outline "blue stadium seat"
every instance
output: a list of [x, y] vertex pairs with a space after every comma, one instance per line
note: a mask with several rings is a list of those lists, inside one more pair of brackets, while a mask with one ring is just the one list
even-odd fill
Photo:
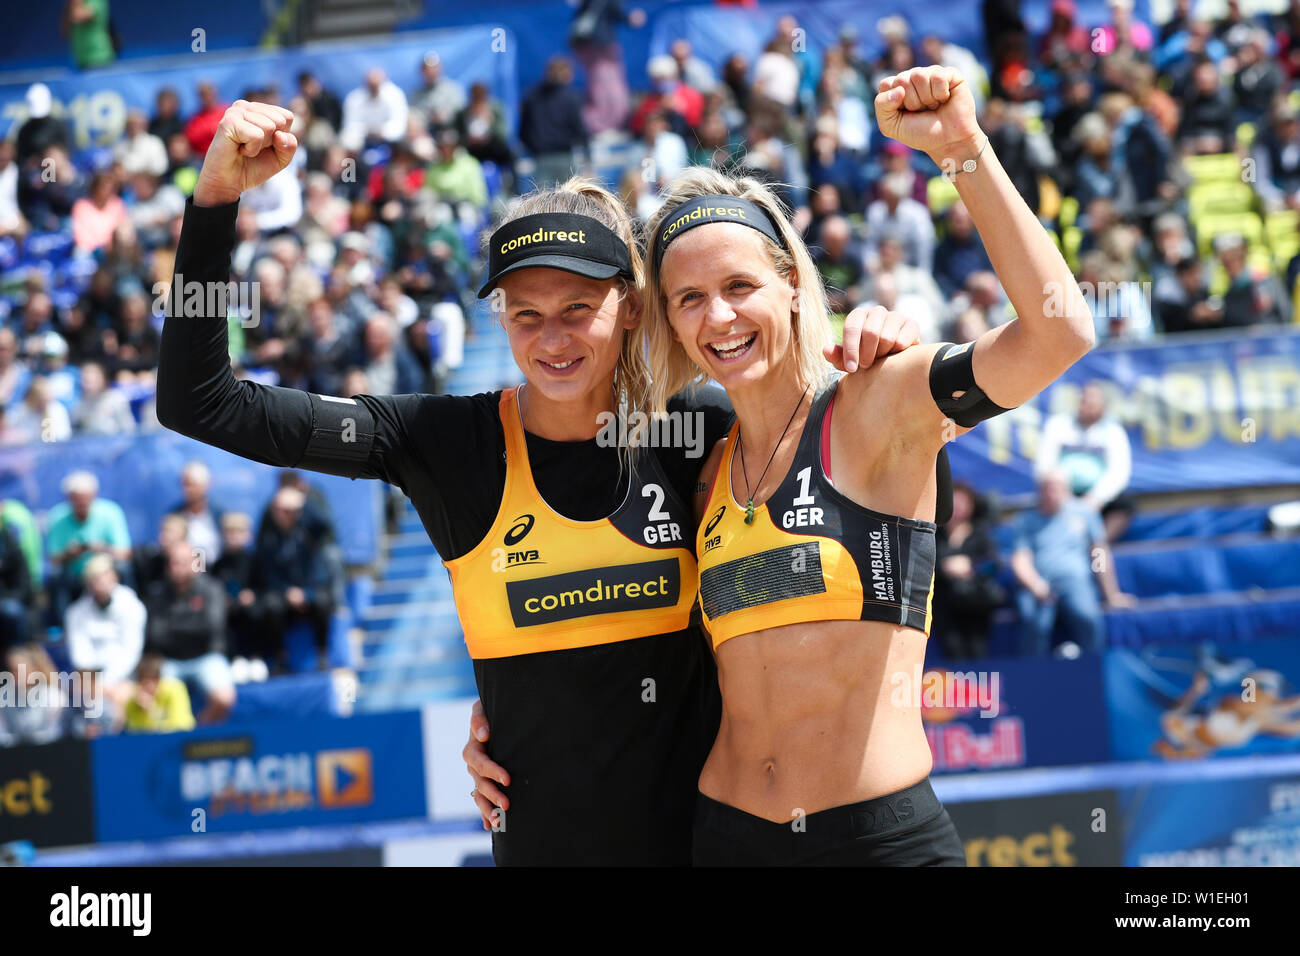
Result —
[[1221, 593], [1300, 586], [1300, 539], [1276, 539], [1262, 534], [1248, 534], [1202, 542], [1141, 545], [1134, 547], [1119, 546], [1115, 550], [1116, 569], [1122, 589], [1140, 598]]
[[349, 579], [346, 585], [346, 598], [351, 617], [351, 624], [356, 625], [364, 619], [373, 599], [375, 580], [367, 575], [359, 575]]
[[1269, 505], [1247, 505], [1249, 506], [1208, 507], [1160, 511], [1140, 511], [1135, 514], [1123, 540], [1124, 542], [1185, 537], [1206, 537], [1245, 532], [1260, 532], [1266, 530]]
[[1146, 602], [1141, 608], [1107, 615], [1108, 642], [1111, 647], [1139, 647], [1154, 643], [1168, 644], [1212, 640], [1225, 643], [1295, 637], [1297, 620], [1300, 616], [1300, 587], [1254, 594], [1182, 595], [1166, 599]]
[[[318, 653], [313, 629], [307, 622], [298, 622], [290, 627], [284, 637], [289, 670], [298, 674], [318, 671]], [[345, 608], [333, 614], [326, 650], [326, 656], [331, 667], [354, 667], [358, 664], [348, 637], [351, 617]]]
[[374, 146], [367, 148], [362, 152], [362, 162], [369, 168], [385, 165], [391, 157], [391, 148], [385, 144], [379, 144]]
[[499, 167], [493, 161], [483, 161], [481, 166], [487, 187], [489, 200], [495, 199], [501, 192], [503, 187], [501, 173]]
[[284, 636], [284, 643], [289, 670], [295, 673], [316, 672], [318, 657], [314, 631], [309, 623], [300, 621], [290, 626]]
[[75, 306], [80, 298], [81, 293], [77, 290], [73, 288], [63, 287], [56, 287], [49, 291], [51, 301], [56, 308], [60, 310], [66, 310]]
[[77, 151], [71, 158], [75, 166], [83, 170], [90, 170], [96, 172], [107, 170], [112, 166], [114, 159], [112, 146], [94, 146]]
[[100, 266], [94, 258], [86, 257], [70, 259], [55, 267], [55, 277], [58, 288], [71, 289], [80, 294], [87, 290], [93, 276]]
[[480, 232], [487, 226], [487, 220], [485, 214], [480, 210], [475, 221], [471, 223], [467, 223], [457, 218], [456, 223], [458, 233], [465, 249], [472, 251], [478, 249]]
[[352, 621], [350, 613], [347, 609], [341, 609], [332, 616], [327, 648], [327, 658], [330, 666], [354, 668], [359, 664], [348, 636]]
[[324, 671], [275, 677], [263, 682], [242, 684], [237, 687], [236, 703], [229, 718], [230, 723], [253, 722], [271, 718], [294, 717], [320, 717], [338, 715], [340, 710], [332, 676]]
[[30, 263], [44, 262], [53, 265], [66, 261], [72, 254], [74, 243], [71, 233], [67, 232], [34, 232], [28, 235], [23, 248], [23, 261]]
[[[1249, 594], [1236, 593], [1188, 596], [1182, 595], [1145, 601], [1136, 609], [1106, 612], [1107, 646], [1137, 648], [1153, 644], [1188, 644], [1208, 640], [1225, 643], [1295, 637], [1295, 620], [1300, 619], [1300, 587]], [[1014, 609], [1004, 608], [996, 612], [990, 629], [989, 652], [991, 656], [1017, 655], [1020, 650], [1018, 617]]]

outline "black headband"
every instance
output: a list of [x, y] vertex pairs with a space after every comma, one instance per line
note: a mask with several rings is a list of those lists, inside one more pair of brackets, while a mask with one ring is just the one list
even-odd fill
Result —
[[504, 224], [491, 235], [487, 278], [477, 297], [486, 298], [504, 275], [518, 269], [534, 267], [554, 268], [595, 279], [607, 279], [620, 275], [634, 281], [631, 256], [626, 243], [607, 227], [594, 218], [573, 213], [543, 213], [523, 217]]
[[653, 238], [655, 266], [659, 267], [668, 244], [684, 232], [694, 227], [715, 222], [731, 222], [749, 226], [761, 232], [783, 249], [788, 248], [776, 224], [762, 207], [750, 200], [724, 195], [704, 195], [683, 203], [662, 219]]

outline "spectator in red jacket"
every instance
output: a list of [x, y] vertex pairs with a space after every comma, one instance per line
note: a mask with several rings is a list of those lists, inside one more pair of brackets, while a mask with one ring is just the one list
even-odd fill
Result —
[[229, 104], [220, 101], [216, 87], [211, 82], [203, 81], [198, 85], [198, 93], [200, 101], [200, 109], [185, 125], [184, 134], [195, 154], [204, 155], [214, 136], [221, 119]]
[[1039, 58], [1044, 67], [1051, 70], [1065, 69], [1079, 57], [1090, 58], [1090, 35], [1087, 29], [1076, 21], [1077, 8], [1074, 0], [1053, 0], [1051, 7], [1051, 20], [1048, 31], [1041, 38], [1039, 48]]
[[642, 133], [646, 119], [651, 113], [661, 109], [668, 114], [674, 131], [686, 138], [686, 134], [700, 124], [705, 104], [704, 95], [681, 81], [677, 63], [670, 55], [652, 57], [646, 69], [653, 86], [652, 92], [643, 99], [632, 119], [631, 128], [638, 136]]

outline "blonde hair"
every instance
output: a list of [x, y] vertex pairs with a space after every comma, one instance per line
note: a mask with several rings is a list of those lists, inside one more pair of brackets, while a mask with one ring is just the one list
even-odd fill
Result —
[[[768, 186], [753, 178], [735, 175], [707, 167], [692, 167], [675, 178], [662, 205], [646, 226], [646, 233], [652, 243], [663, 221], [681, 204], [704, 195], [728, 195], [752, 201], [766, 211], [785, 243], [784, 249], [763, 234], [762, 241], [773, 269], [799, 289], [800, 309], [792, 310], [793, 354], [799, 384], [819, 390], [829, 383], [833, 372], [822, 351], [831, 341], [825, 286], [805, 245], [788, 220], [785, 207]], [[683, 389], [703, 384], [709, 376], [691, 359], [673, 333], [668, 320], [666, 298], [660, 286], [661, 270], [649, 255], [644, 325], [649, 346], [649, 361], [655, 375], [650, 394], [650, 408], [656, 412], [665, 411], [668, 399]]]
[[82, 570], [82, 580], [88, 584], [91, 580], [99, 575], [109, 571], [115, 572], [114, 562], [111, 555], [101, 553], [93, 556], [87, 561]]
[[[575, 176], [556, 187], [537, 191], [516, 198], [508, 206], [497, 228], [517, 219], [538, 214], [568, 213], [587, 216], [600, 222], [628, 245], [635, 284], [622, 277], [617, 278], [620, 288], [620, 303], [630, 295], [640, 297], [645, 281], [645, 267], [636, 225], [622, 201], [590, 177]], [[643, 320], [633, 329], [625, 330], [615, 372], [613, 398], [615, 410], [625, 406], [627, 412], [646, 410], [649, 398], [650, 372], [645, 356]], [[486, 245], [491, 237], [485, 237], [485, 259]]]

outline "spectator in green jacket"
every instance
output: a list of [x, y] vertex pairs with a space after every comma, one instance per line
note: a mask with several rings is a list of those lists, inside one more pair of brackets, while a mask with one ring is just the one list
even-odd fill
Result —
[[426, 171], [425, 185], [431, 189], [442, 199], [454, 204], [464, 202], [481, 211], [486, 209], [488, 199], [486, 182], [480, 163], [460, 146], [460, 134], [453, 128], [446, 128], [437, 133], [438, 155]]
[[78, 69], [83, 70], [107, 65], [115, 62], [116, 54], [112, 40], [109, 16], [109, 0], [67, 0], [62, 20], [61, 31], [69, 39], [74, 60]]
[[98, 478], [90, 471], [79, 471], [68, 474], [61, 486], [68, 499], [49, 510], [46, 548], [53, 572], [50, 584], [51, 623], [61, 623], [66, 607], [82, 592], [81, 574], [86, 563], [94, 554], [105, 553], [112, 558], [122, 581], [133, 584], [131, 565], [131, 542], [125, 514], [120, 505], [107, 499], [98, 498]]
[[27, 563], [32, 587], [39, 590], [44, 584], [43, 550], [41, 536], [33, 516], [28, 508], [21, 502], [15, 499], [7, 499], [0, 503], [0, 527], [13, 529], [19, 540], [21, 550]]

